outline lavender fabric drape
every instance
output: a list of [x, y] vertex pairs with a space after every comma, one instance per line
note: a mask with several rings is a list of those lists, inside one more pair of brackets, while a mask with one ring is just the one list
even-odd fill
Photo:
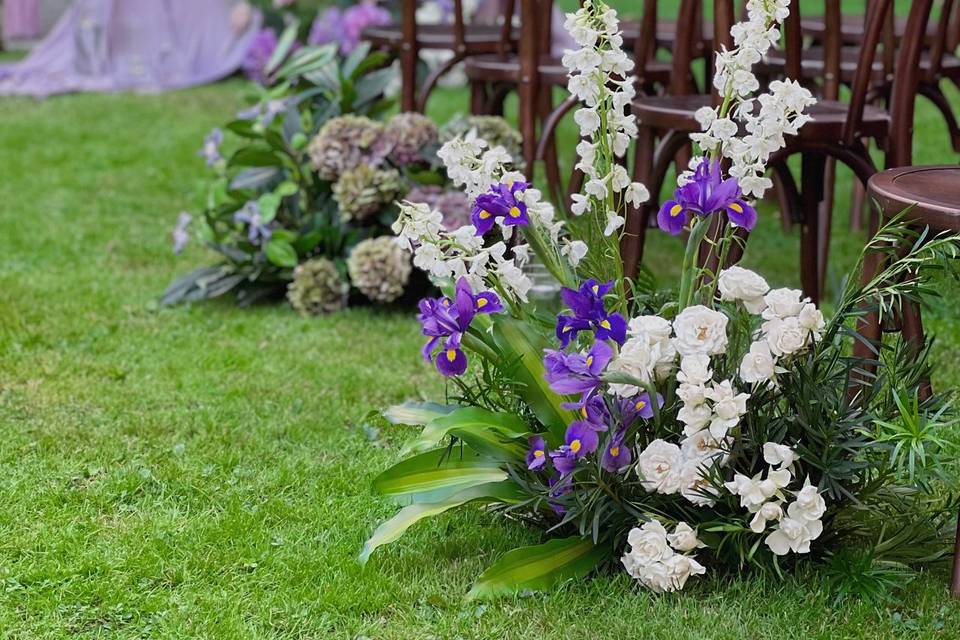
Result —
[[229, 75], [239, 68], [252, 39], [260, 27], [261, 15], [243, 6], [239, 10], [228, 0], [77, 0], [65, 13], [47, 37], [21, 62], [0, 66], [0, 95], [31, 95], [40, 97], [58, 93], [85, 91], [160, 91], [208, 83]]
[[2, 0], [2, 16], [3, 40], [26, 38], [34, 38], [38, 36], [40, 31], [40, 23], [39, 0]]

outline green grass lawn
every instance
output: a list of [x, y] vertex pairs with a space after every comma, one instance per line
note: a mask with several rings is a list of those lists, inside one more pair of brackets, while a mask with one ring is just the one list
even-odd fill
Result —
[[[301, 319], [283, 305], [239, 310], [224, 302], [157, 310], [155, 299], [172, 277], [211, 258], [197, 246], [177, 260], [170, 253], [169, 232], [178, 211], [185, 208], [202, 163], [195, 155], [201, 136], [239, 106], [243, 84], [235, 82], [160, 96], [72, 96], [44, 101], [0, 99], [0, 426], [0, 636], [7, 638], [264, 637], [309, 638], [784, 638], [845, 638], [958, 637], [960, 606], [947, 598], [945, 571], [915, 581], [895, 605], [879, 609], [855, 603], [834, 607], [815, 573], [779, 582], [748, 576], [711, 577], [693, 582], [681, 595], [656, 596], [637, 590], [624, 573], [568, 585], [557, 593], [478, 604], [464, 599], [472, 579], [498, 555], [539, 535], [474, 509], [421, 524], [361, 569], [354, 560], [365, 537], [394, 509], [368, 489], [373, 476], [396, 459], [398, 444], [410, 433], [395, 426], [374, 434], [364, 428], [370, 411], [405, 399], [442, 397], [442, 382], [419, 358], [420, 337], [412, 314], [359, 309], [316, 320]], [[778, 284], [796, 284], [797, 231], [784, 235], [774, 214], [767, 214], [746, 258]], [[955, 292], [928, 314], [939, 336], [937, 385], [955, 385], [960, 333]], [[918, 162], [956, 162], [941, 122], [924, 108], [917, 128]], [[841, 182], [832, 282], [838, 282], [862, 240], [844, 231], [850, 181]], [[655, 265], [672, 265], [681, 251], [676, 242], [657, 236], [651, 250]], [[467, 104], [462, 90], [441, 93], [431, 107], [444, 117]], [[573, 154], [568, 135], [562, 153]]]

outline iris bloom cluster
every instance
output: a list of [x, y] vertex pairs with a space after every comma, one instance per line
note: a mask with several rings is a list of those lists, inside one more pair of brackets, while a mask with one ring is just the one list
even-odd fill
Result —
[[489, 314], [501, 311], [503, 307], [497, 295], [489, 291], [474, 293], [469, 283], [465, 278], [461, 278], [456, 285], [454, 298], [443, 297], [432, 299], [427, 298], [420, 301], [418, 319], [421, 324], [421, 333], [429, 338], [422, 351], [424, 359], [428, 362], [434, 361], [434, 352], [439, 344], [443, 346], [435, 359], [436, 368], [444, 376], [461, 376], [467, 369], [468, 359], [461, 347], [461, 342], [473, 319], [478, 313]]
[[691, 179], [677, 188], [673, 199], [667, 201], [662, 205], [658, 214], [658, 223], [661, 229], [673, 235], [679, 235], [693, 216], [706, 216], [719, 212], [726, 213], [727, 218], [733, 225], [744, 228], [749, 231], [753, 229], [757, 220], [756, 210], [743, 199], [741, 190], [736, 178], [730, 177], [723, 179], [720, 162], [702, 158]]

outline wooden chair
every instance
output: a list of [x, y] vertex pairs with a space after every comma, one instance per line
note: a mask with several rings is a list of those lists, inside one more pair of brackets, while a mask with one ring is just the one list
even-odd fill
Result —
[[[401, 110], [423, 112], [430, 94], [441, 77], [452, 69], [457, 64], [474, 56], [495, 53], [505, 53], [516, 48], [512, 26], [514, 0], [507, 0], [500, 25], [476, 25], [467, 23], [464, 14], [462, 0], [453, 0], [453, 24], [418, 25], [416, 18], [417, 0], [402, 0], [400, 23], [367, 28], [363, 33], [363, 38], [369, 41], [373, 47], [389, 51], [399, 56], [401, 67]], [[452, 53], [452, 57], [431, 72], [420, 87], [417, 86], [417, 69], [421, 50], [444, 50]]]
[[[868, 194], [877, 204], [881, 217], [889, 218], [909, 209], [908, 215], [913, 223], [920, 227], [929, 227], [933, 233], [945, 231], [960, 233], [960, 165], [906, 167], [888, 170], [877, 174], [870, 179], [868, 186]], [[911, 342], [920, 350], [925, 342], [920, 306], [905, 300], [900, 310], [900, 324], [898, 328], [907, 342]], [[958, 519], [951, 590], [951, 594], [956, 598], [960, 598], [960, 519]], [[879, 341], [881, 329], [877, 316], [871, 313], [860, 330], [869, 338]], [[928, 383], [921, 386], [921, 396], [929, 397], [931, 390]], [[861, 346], [860, 355], [869, 356]], [[876, 272], [867, 270], [865, 277]]]

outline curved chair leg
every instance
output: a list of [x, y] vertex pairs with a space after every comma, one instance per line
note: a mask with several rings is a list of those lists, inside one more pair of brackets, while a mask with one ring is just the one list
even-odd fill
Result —
[[918, 88], [918, 92], [930, 100], [943, 116], [948, 128], [951, 137], [951, 141], [954, 151], [960, 152], [960, 126], [949, 102], [938, 84], [930, 83], [921, 83]]
[[433, 70], [427, 77], [419, 93], [417, 101], [416, 110], [421, 113], [425, 113], [426, 104], [429, 97], [440, 78], [466, 57], [462, 54], [457, 54]]
[[[569, 208], [569, 194], [574, 193], [568, 190], [565, 196], [555, 149], [555, 133], [560, 121], [578, 102], [576, 96], [569, 96], [557, 107], [552, 109], [543, 119], [541, 123], [540, 139], [536, 151], [535, 158], [547, 161], [549, 185], [556, 203]], [[579, 192], [579, 187], [583, 185], [581, 181], [575, 192]], [[555, 171], [555, 178], [551, 175], [551, 171]], [[550, 102], [546, 102], [547, 106], [553, 106]]]
[[555, 137], [552, 131], [547, 131], [545, 124], [550, 118], [554, 110], [552, 100], [552, 87], [543, 85], [538, 93], [538, 106], [540, 125], [540, 139], [534, 154], [535, 161], [542, 160], [545, 165], [548, 188], [555, 203], [559, 205], [562, 201], [563, 188], [557, 155]]

